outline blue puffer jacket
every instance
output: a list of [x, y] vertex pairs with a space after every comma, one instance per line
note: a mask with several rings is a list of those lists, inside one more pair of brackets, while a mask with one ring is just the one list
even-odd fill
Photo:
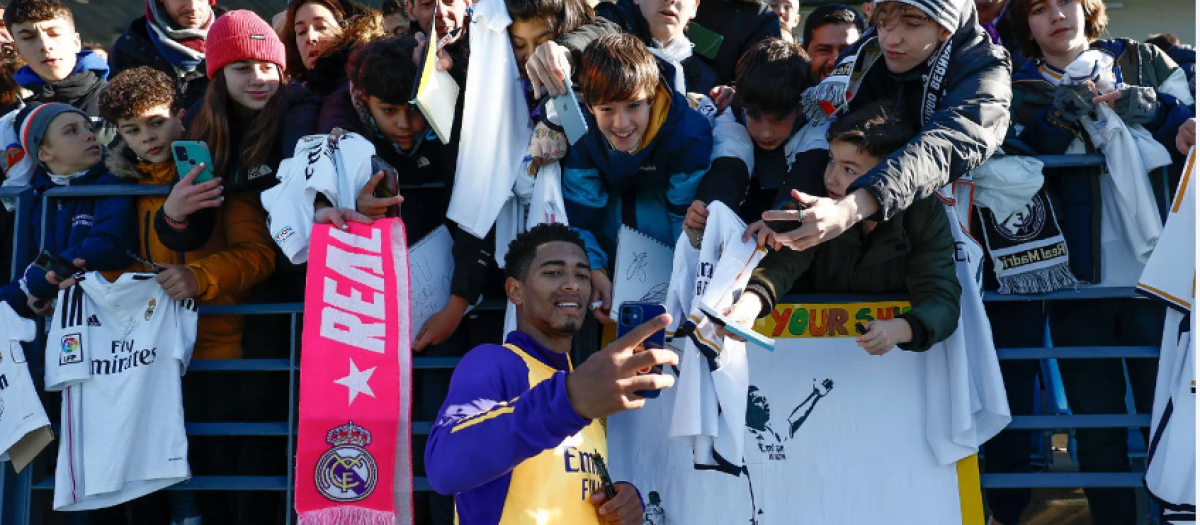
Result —
[[77, 54], [77, 60], [71, 74], [64, 79], [48, 83], [42, 79], [27, 65], [20, 68], [14, 73], [13, 78], [16, 83], [32, 93], [25, 98], [25, 102], [40, 102], [44, 103], [59, 102], [68, 104], [92, 116], [98, 116], [98, 100], [100, 92], [106, 85], [110, 70], [106, 61], [93, 52], [85, 50]]
[[[585, 242], [592, 269], [609, 269], [609, 255], [613, 254], [620, 225], [625, 224], [673, 247], [682, 227], [684, 217], [708, 168], [712, 144], [711, 126], [705, 118], [692, 109], [684, 96], [671, 89], [664, 79], [660, 84], [656, 105], [661, 104], [664, 94], [670, 94], [670, 105], [665, 119], [657, 130], [653, 129], [653, 108], [650, 129], [655, 135], [645, 147], [633, 154], [613, 150], [589, 111], [585, 113], [589, 128], [588, 134], [570, 148], [564, 160], [563, 192], [569, 223], [579, 231]], [[674, 78], [675, 72], [670, 65], [659, 61], [664, 78]]]
[[[88, 270], [117, 270], [129, 266], [129, 259], [125, 252], [136, 247], [137, 233], [134, 220], [135, 208], [131, 196], [53, 199], [47, 218], [44, 249], [56, 254], [67, 260], [82, 259], [86, 261]], [[21, 280], [32, 295], [47, 300], [57, 296], [58, 288], [46, 281], [44, 271], [31, 265], [26, 268], [22, 277], [0, 288], [0, 301], [8, 302], [15, 311], [24, 316], [32, 316]], [[46, 190], [56, 187], [44, 170], [39, 167], [30, 184], [36, 191], [31, 224], [23, 225], [36, 243], [41, 237], [42, 195]], [[121, 180], [109, 172], [104, 163], [100, 163], [84, 174], [70, 181], [71, 187], [107, 184], [124, 184]]]
[[[1082, 281], [1092, 283], [1100, 280], [1100, 180], [1098, 167], [1046, 168], [1046, 186], [1059, 207], [1058, 217], [1069, 249], [1071, 271]], [[1049, 117], [1056, 88], [1041, 75], [1039, 68], [1043, 62], [1039, 59], [1029, 59], [1013, 76], [1012, 123], [1024, 126], [1017, 138], [1035, 153], [1043, 155], [1063, 154], [1076, 138], [1080, 138], [1091, 153], [1094, 149], [1080, 127], [1064, 128], [1052, 123]], [[1124, 83], [1158, 88], [1178, 66], [1156, 47], [1124, 39], [1094, 41], [1090, 47], [1108, 51], [1114, 55]], [[1177, 153], [1174, 141], [1180, 125], [1195, 114], [1194, 107], [1186, 106], [1170, 95], [1158, 92], [1159, 109], [1156, 119], [1144, 126], [1172, 155], [1173, 163], [1169, 170], [1171, 175], [1164, 192], [1162, 176], [1150, 176], [1154, 195], [1161, 201], [1164, 194], [1174, 190], [1183, 166], [1183, 157]]]

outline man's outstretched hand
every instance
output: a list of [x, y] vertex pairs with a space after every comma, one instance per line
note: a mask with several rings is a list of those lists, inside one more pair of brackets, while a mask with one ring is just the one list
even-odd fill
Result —
[[663, 389], [673, 386], [675, 377], [664, 374], [652, 374], [638, 375], [640, 369], [663, 365], [678, 365], [678, 355], [669, 349], [648, 349], [641, 351], [643, 341], [655, 333], [666, 328], [670, 321], [670, 315], [664, 314], [642, 324], [590, 357], [567, 376], [566, 385], [568, 396], [577, 413], [585, 419], [596, 419], [643, 406], [647, 401], [635, 391]]

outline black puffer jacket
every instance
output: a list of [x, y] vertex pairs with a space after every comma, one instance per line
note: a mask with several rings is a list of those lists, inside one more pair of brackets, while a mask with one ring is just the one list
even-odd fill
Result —
[[[143, 66], [148, 66], [163, 72], [174, 81], [177, 91], [176, 107], [184, 109], [189, 108], [204, 96], [209, 80], [206, 75], [206, 69], [203, 61], [194, 71], [184, 71], [173, 66], [157, 49], [150, 37], [146, 17], [142, 16], [132, 21], [122, 35], [114, 44], [109, 53], [109, 65], [113, 76], [125, 70]], [[224, 9], [214, 7], [214, 15], [219, 16], [224, 13]]]
[[[1011, 67], [1008, 53], [1003, 47], [992, 44], [989, 36], [978, 24], [974, 3], [967, 2], [960, 18], [959, 29], [951, 36], [953, 48], [939, 102], [930, 120], [924, 123], [917, 136], [857, 180], [847, 191], [863, 188], [875, 195], [880, 203], [881, 218], [886, 219], [920, 199], [932, 195], [938, 188], [958, 179], [990, 157], [1003, 142], [1009, 123], [1009, 108], [1012, 100]], [[882, 59], [867, 72], [868, 79], [863, 82], [865, 91], [875, 75], [883, 75], [872, 89], [887, 92], [893, 97], [908, 98], [888, 91], [886, 84], [895, 80], [898, 93], [903, 77], [874, 72], [887, 69]], [[859, 95], [850, 102], [850, 111], [878, 99]], [[864, 41], [875, 33], [873, 28], [858, 42], [843, 53], [843, 58], [855, 54]]]
[[[693, 23], [721, 35], [725, 38], [713, 59], [698, 54], [693, 57], [711, 68], [716, 75], [716, 84], [731, 85], [736, 75], [736, 63], [743, 53], [759, 41], [769, 37], [780, 37], [780, 29], [777, 15], [763, 2], [756, 0], [706, 0], [701, 2]], [[631, 0], [605, 0], [596, 5], [597, 23], [586, 25], [559, 37], [556, 42], [570, 50], [576, 65], [582, 52], [589, 44], [605, 34], [628, 32], [649, 43], [649, 32], [638, 7]], [[689, 25], [688, 35], [694, 44], [696, 39], [692, 36], [692, 25]], [[689, 91], [695, 91], [689, 82]], [[635, 19], [640, 25], [639, 29], [634, 23]], [[688, 67], [685, 62], [685, 74]]]

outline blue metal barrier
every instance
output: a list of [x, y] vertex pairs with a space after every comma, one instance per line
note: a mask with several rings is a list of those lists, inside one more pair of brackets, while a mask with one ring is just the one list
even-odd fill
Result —
[[[304, 305], [292, 303], [200, 307], [200, 315], [287, 315], [290, 320], [288, 359], [197, 360], [190, 363], [189, 372], [205, 373], [266, 372], [287, 373], [289, 378], [289, 409], [287, 422], [243, 422], [186, 423], [188, 436], [287, 436], [288, 458], [294, 458], [297, 418], [298, 328]], [[1041, 473], [1037, 474], [983, 474], [980, 483], [985, 488], [1045, 487], [1140, 487], [1142, 474], [1138, 473]], [[31, 490], [48, 491], [53, 489], [53, 477], [33, 482], [30, 468], [16, 476], [9, 466], [0, 471], [0, 523], [22, 525], [29, 524]], [[996, 350], [1001, 360], [1034, 359], [1157, 358], [1160, 349], [1153, 347], [1060, 347], [1056, 348], [1009, 348]], [[1035, 416], [1014, 416], [1010, 429], [1051, 429], [1119, 427], [1149, 427], [1149, 414], [1103, 414], [1099, 415]], [[286, 476], [201, 476], [167, 490], [285, 491], [289, 507], [295, 482], [293, 468], [290, 464]], [[53, 188], [43, 193], [43, 225], [51, 199], [115, 196], [166, 195], [170, 187], [144, 184]], [[984, 301], [1037, 301], [1088, 300], [1138, 297], [1132, 288], [1100, 289], [1093, 288], [1020, 296], [984, 293]], [[13, 260], [14, 274], [26, 265], [43, 239], [29, 240], [25, 228], [17, 227]], [[30, 188], [0, 188], [0, 197], [18, 198], [17, 225], [29, 224], [34, 195]], [[1104, 159], [1100, 154], [1037, 157], [1049, 168], [1102, 165]], [[875, 301], [886, 299], [880, 296], [794, 296], [784, 298], [782, 302]], [[452, 369], [458, 364], [459, 358], [430, 358], [417, 356], [413, 361], [415, 370]], [[432, 429], [432, 422], [413, 422], [413, 435], [427, 435]], [[486, 301], [476, 309], [482, 311], [504, 311], [502, 301]], [[401, 187], [406, 190], [444, 188], [441, 183]], [[416, 491], [432, 490], [423, 477], [415, 481]]]

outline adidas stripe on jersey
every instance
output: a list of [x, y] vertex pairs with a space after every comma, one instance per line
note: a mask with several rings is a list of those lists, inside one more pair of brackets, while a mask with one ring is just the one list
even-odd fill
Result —
[[46, 390], [63, 392], [61, 435], [55, 480], [54, 509], [62, 512], [111, 507], [190, 478], [181, 394], [181, 377], [190, 359], [196, 333], [197, 309], [194, 300], [173, 301], [150, 274], [126, 274], [110, 284], [97, 271], [84, 275], [75, 286], [61, 291], [45, 349]]

